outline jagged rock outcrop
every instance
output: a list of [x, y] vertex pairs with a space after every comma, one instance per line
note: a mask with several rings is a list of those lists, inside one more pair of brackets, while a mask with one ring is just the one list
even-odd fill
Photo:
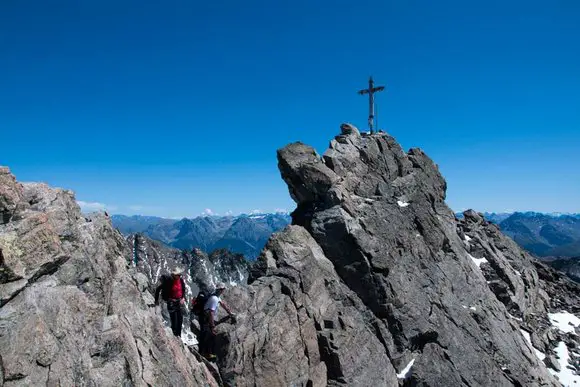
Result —
[[[446, 183], [435, 164], [418, 148], [405, 153], [392, 137], [385, 134], [366, 135], [344, 130], [332, 143], [322, 158], [310, 147], [300, 143], [291, 144], [278, 151], [279, 169], [298, 207], [292, 215], [294, 226], [273, 236], [260, 258], [248, 290], [238, 289], [229, 294], [239, 302], [245, 324], [221, 332], [225, 352], [220, 367], [240, 385], [364, 385], [479, 386], [559, 386], [537, 353], [538, 335], [552, 336], [543, 349], [551, 355], [558, 339], [547, 312], [554, 312], [547, 283], [534, 265], [532, 258], [477, 214], [468, 211], [464, 221], [459, 221], [445, 203]], [[580, 301], [574, 288], [559, 286], [567, 313], [576, 313], [572, 305]], [[322, 367], [326, 368], [326, 380], [318, 376]], [[275, 368], [289, 371], [282, 376], [274, 373]], [[342, 323], [338, 316], [347, 316], [348, 324]], [[533, 332], [528, 343], [527, 331]], [[364, 379], [355, 378], [363, 372]]]
[[19, 184], [4, 167], [0, 174], [0, 212], [10, 214], [0, 226], [0, 249], [2, 257], [0, 266], [0, 385], [5, 386], [107, 386], [218, 385], [206, 366], [198, 361], [180, 342], [166, 333], [160, 317], [143, 300], [137, 273], [134, 269], [127, 269], [127, 261], [131, 255], [125, 240], [112, 226], [109, 218], [103, 215], [82, 216], [71, 191], [50, 188], [43, 184]]

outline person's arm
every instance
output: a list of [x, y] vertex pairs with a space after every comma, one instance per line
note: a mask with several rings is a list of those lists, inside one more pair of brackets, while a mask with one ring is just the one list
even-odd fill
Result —
[[233, 314], [230, 309], [228, 305], [223, 301], [220, 300], [219, 302], [220, 304], [224, 309], [230, 316], [233, 315]]

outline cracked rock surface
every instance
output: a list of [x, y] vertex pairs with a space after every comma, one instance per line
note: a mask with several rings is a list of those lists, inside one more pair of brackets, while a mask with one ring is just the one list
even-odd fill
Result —
[[104, 215], [82, 216], [71, 191], [49, 188], [44, 184], [19, 184], [6, 168], [0, 168], [0, 213], [7, 214], [0, 223], [0, 386], [108, 386], [217, 385], [207, 368], [182, 346], [179, 340], [167, 335], [160, 317], [144, 301], [133, 271], [126, 268], [131, 255], [128, 245]]

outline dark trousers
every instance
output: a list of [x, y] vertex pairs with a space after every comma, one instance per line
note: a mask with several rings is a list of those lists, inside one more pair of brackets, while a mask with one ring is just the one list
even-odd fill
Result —
[[199, 353], [205, 356], [215, 354], [215, 335], [213, 335], [211, 328], [208, 323], [201, 323], [201, 329], [199, 339]]
[[175, 336], [180, 337], [182, 328], [183, 320], [183, 314], [181, 306], [179, 300], [175, 301], [169, 300], [171, 301], [167, 301], [167, 308], [170, 316], [171, 324], [171, 328]]

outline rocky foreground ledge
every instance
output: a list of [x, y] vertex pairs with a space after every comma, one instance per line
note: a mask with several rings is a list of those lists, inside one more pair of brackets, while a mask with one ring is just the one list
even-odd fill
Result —
[[71, 191], [50, 188], [43, 184], [19, 184], [6, 168], [0, 168], [0, 386], [211, 386], [217, 384], [204, 364], [200, 363], [178, 340], [167, 335], [161, 319], [147, 304], [135, 280], [135, 272], [127, 269], [127, 259], [132, 255], [129, 246], [104, 215], [82, 216]]
[[336, 137], [322, 157], [306, 144], [293, 143], [278, 151], [279, 169], [298, 208], [293, 213], [293, 225], [272, 237], [258, 260], [247, 288], [237, 288], [228, 295], [238, 305], [243, 323], [222, 334], [222, 372], [225, 378], [240, 385], [281, 386], [291, 385], [316, 386], [557, 386], [570, 380], [578, 370], [578, 338], [580, 287], [535, 260], [473, 210], [460, 222], [445, 203], [446, 183], [435, 164], [418, 148], [405, 153], [393, 138], [384, 133], [365, 135], [349, 125], [343, 125], [342, 134]]

